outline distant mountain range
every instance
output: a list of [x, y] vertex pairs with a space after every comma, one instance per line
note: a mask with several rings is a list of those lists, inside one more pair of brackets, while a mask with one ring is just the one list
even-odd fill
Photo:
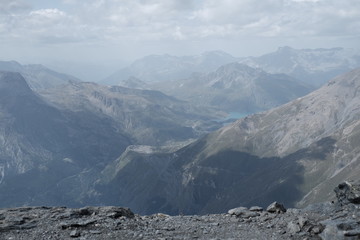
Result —
[[170, 95], [190, 102], [194, 105], [199, 105], [212, 106], [227, 112], [235, 112], [248, 114], [270, 109], [311, 92], [312, 88], [285, 74], [269, 74], [258, 68], [256, 69], [240, 63], [229, 63], [218, 68], [216, 71], [202, 74], [194, 74], [190, 78], [174, 81], [162, 82], [146, 85], [154, 89], [158, 89]]
[[263, 113], [251, 115], [210, 134], [187, 146], [176, 151], [164, 151], [157, 149], [136, 148], [128, 149], [115, 162], [111, 163], [105, 168], [96, 188], [100, 195], [101, 202], [108, 204], [120, 203], [142, 213], [164, 212], [175, 214], [222, 212], [232, 207], [258, 205], [265, 206], [276, 199], [290, 206], [303, 206], [307, 204], [331, 199], [331, 191], [339, 182], [350, 179], [358, 180], [360, 172], [360, 68], [331, 80], [328, 84], [304, 97]]
[[60, 85], [65, 84], [69, 82], [79, 82], [80, 80], [70, 75], [56, 72], [42, 65], [38, 64], [21, 65], [17, 62], [13, 61], [0, 61], [0, 71], [6, 71], [17, 72], [21, 73], [31, 88], [35, 90], [41, 89], [45, 89]]
[[167, 54], [163, 55], [151, 55], [137, 60], [128, 67], [121, 69], [99, 83], [110, 85], [117, 85], [131, 77], [137, 78], [145, 82], [167, 81], [180, 79], [189, 77], [194, 72], [208, 72], [213, 71], [222, 65], [236, 61], [238, 59], [222, 51], [212, 51], [210, 52], [206, 52], [200, 55], [192, 56], [185, 56], [181, 57], [173, 56]]
[[221, 66], [230, 63], [237, 62], [242, 63], [254, 68], [259, 68], [269, 73], [276, 74], [286, 74], [295, 78], [302, 82], [317, 88], [333, 77], [351, 70], [360, 66], [360, 51], [355, 49], [335, 48], [326, 49], [322, 48], [316, 49], [295, 49], [288, 47], [280, 47], [277, 51], [257, 57], [245, 57], [241, 58], [219, 51], [207, 52], [198, 56], [189, 56], [179, 57], [168, 55], [151, 55], [135, 61], [131, 65], [116, 72], [101, 82], [108, 85], [124, 85], [129, 77], [134, 77], [147, 83], [152, 82], [165, 82], [169, 81], [189, 78], [194, 73], [207, 73], [212, 72]]
[[359, 49], [332, 48], [328, 49], [323, 48], [315, 49], [294, 49], [290, 47], [280, 47], [277, 51], [257, 57], [251, 57], [239, 60], [240, 62], [256, 68], [260, 68], [270, 73], [282, 73], [287, 74], [304, 82], [312, 85], [316, 87], [319, 87], [325, 83], [330, 79], [338, 75], [349, 71], [360, 66], [360, 53]]

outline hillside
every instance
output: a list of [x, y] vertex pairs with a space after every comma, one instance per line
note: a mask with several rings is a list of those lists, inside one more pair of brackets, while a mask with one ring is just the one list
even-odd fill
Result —
[[114, 129], [115, 123], [108, 119], [94, 115], [90, 112], [73, 112], [60, 110], [51, 105], [30, 89], [25, 80], [19, 73], [9, 72], [0, 72], [0, 79], [0, 187], [1, 206], [15, 206], [31, 204], [39, 205], [44, 204], [66, 204], [73, 205], [82, 201], [83, 194], [86, 190], [86, 181], [91, 179], [92, 173], [120, 154], [132, 142], [125, 133]]
[[147, 90], [133, 89], [117, 86], [110, 87], [100, 85], [93, 83], [84, 82], [80, 83], [72, 83], [60, 87], [42, 91], [39, 92], [42, 96], [56, 106], [63, 109], [75, 112], [84, 111], [88, 111], [101, 117], [109, 118], [116, 122], [117, 128], [125, 132], [138, 144], [162, 145], [167, 142], [188, 140], [190, 138], [196, 138], [221, 127], [221, 123], [216, 122], [215, 119], [224, 115], [222, 111], [216, 111], [210, 108], [198, 108], [188, 103], [166, 95], [159, 91]]
[[137, 144], [167, 145], [171, 148], [177, 149], [196, 138], [221, 127], [222, 123], [212, 120], [223, 113], [209, 109], [198, 109], [185, 102], [181, 101], [157, 91], [131, 89], [120, 87], [106, 87], [91, 83], [72, 82], [61, 86], [35, 92], [30, 87], [20, 73], [12, 72], [0, 72], [0, 206], [6, 207], [28, 205], [55, 205], [80, 206], [97, 202], [97, 193], [93, 191], [94, 182], [98, 179], [101, 171], [118, 157], [130, 146]]

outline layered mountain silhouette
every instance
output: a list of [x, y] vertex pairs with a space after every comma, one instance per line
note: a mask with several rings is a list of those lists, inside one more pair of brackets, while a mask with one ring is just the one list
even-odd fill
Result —
[[331, 199], [330, 192], [339, 182], [350, 179], [359, 179], [360, 167], [360, 137], [360, 68], [331, 80], [318, 90], [272, 110], [243, 118], [210, 134], [187, 146], [174, 151], [145, 148], [129, 148], [114, 162], [105, 169], [95, 188], [102, 200], [107, 204], [120, 203], [142, 213], [165, 212], [173, 214], [207, 213], [222, 212], [231, 207], [257, 205], [265, 206], [276, 199], [290, 206], [302, 206], [307, 204]]
[[70, 75], [57, 72], [50, 69], [42, 65], [38, 64], [21, 65], [20, 63], [13, 61], [0, 61], [0, 71], [4, 71], [17, 72], [21, 73], [29, 85], [33, 90], [46, 89], [68, 83], [69, 82], [80, 82], [80, 80]]
[[269, 109], [288, 102], [298, 97], [305, 95], [311, 91], [311, 87], [301, 83], [291, 77], [284, 74], [270, 74], [260, 69], [253, 68], [243, 64], [237, 63], [230, 63], [220, 67], [214, 72], [203, 74], [194, 74], [191, 78], [175, 81], [163, 82], [151, 85], [152, 89], [159, 89], [168, 94], [188, 101], [195, 105], [213, 106], [228, 112], [253, 113]]
[[221, 51], [210, 51], [199, 55], [191, 56], [185, 56], [181, 57], [173, 56], [167, 54], [163, 55], [151, 55], [137, 60], [128, 67], [121, 69], [102, 81], [101, 83], [109, 85], [123, 85], [126, 80], [130, 77], [135, 77], [145, 82], [153, 82], [166, 81], [180, 79], [189, 77], [194, 72], [208, 72], [213, 71], [222, 65], [232, 62], [235, 62], [237, 59], [229, 54]]
[[301, 49], [295, 49], [285, 46], [287, 47], [280, 47], [277, 51], [257, 57], [250, 57], [239, 60], [240, 62], [250, 66], [260, 68], [270, 73], [282, 73], [287, 74], [304, 82], [312, 85], [316, 87], [319, 87], [325, 83], [330, 79], [338, 75], [349, 71], [360, 66], [360, 52], [353, 49], [337, 48]]
[[116, 72], [101, 82], [108, 85], [117, 85], [126, 86], [129, 78], [132, 77], [138, 78], [146, 83], [153, 82], [165, 82], [173, 80], [186, 79], [190, 77], [194, 73], [206, 73], [213, 72], [221, 66], [230, 63], [237, 62], [242, 63], [254, 68], [259, 68], [271, 74], [286, 74], [305, 84], [318, 88], [329, 80], [338, 75], [344, 73], [360, 66], [360, 54], [358, 50], [342, 48], [295, 49], [290, 47], [285, 46], [277, 49], [277, 51], [266, 54], [256, 57], [234, 57], [229, 54], [219, 51], [206, 52], [200, 55], [179, 57], [168, 55], [151, 55], [137, 60], [129, 66]]

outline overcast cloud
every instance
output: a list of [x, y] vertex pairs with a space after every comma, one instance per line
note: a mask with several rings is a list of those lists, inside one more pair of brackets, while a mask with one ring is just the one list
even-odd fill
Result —
[[13, 60], [56, 64], [56, 62], [85, 62], [93, 64], [108, 62], [113, 65], [148, 54], [167, 53], [178, 55], [196, 54], [208, 50], [224, 50], [236, 56], [257, 55], [275, 50], [279, 46], [289, 45], [296, 48], [337, 47], [348, 47], [357, 48], [360, 41], [360, 0], [264, 0], [260, 1], [246, 0], [91, 0], [84, 1], [76, 0], [23, 0], [0, 0], [0, 48], [4, 60]]

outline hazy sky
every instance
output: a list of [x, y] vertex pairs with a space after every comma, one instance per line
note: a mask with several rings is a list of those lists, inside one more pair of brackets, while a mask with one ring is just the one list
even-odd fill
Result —
[[16, 60], [22, 63], [39, 63], [92, 80], [103, 77], [119, 68], [125, 63], [145, 55], [167, 53], [175, 55], [192, 55], [211, 50], [222, 50], [236, 56], [258, 55], [276, 50], [280, 46], [286, 45], [296, 48], [340, 47], [360, 48], [360, 0], [182, 0], [37, 0], [0, 0], [0, 60]]

